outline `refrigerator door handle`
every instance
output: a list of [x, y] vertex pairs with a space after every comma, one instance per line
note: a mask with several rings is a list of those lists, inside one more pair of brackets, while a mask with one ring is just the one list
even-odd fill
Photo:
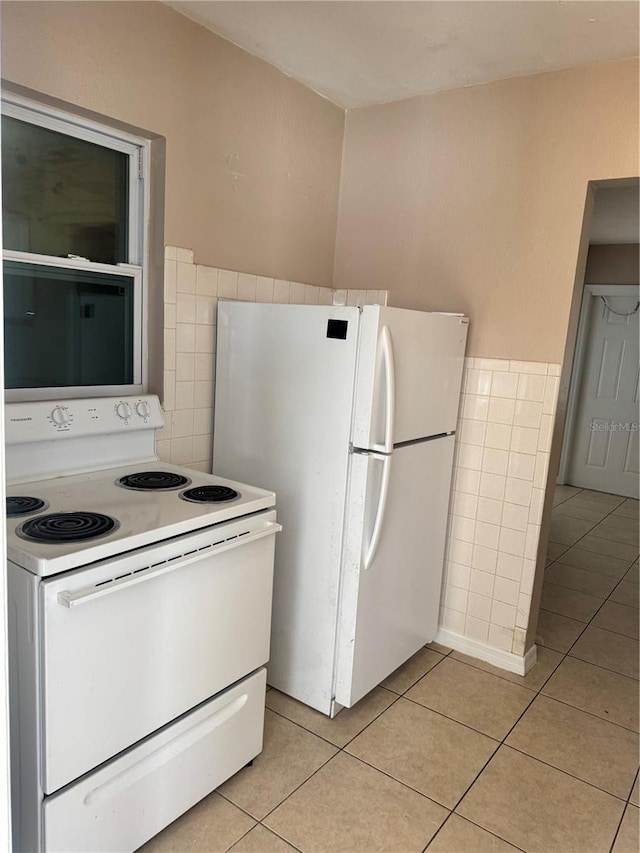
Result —
[[383, 455], [372, 453], [372, 457], [383, 462], [383, 468], [380, 488], [373, 526], [369, 542], [363, 550], [362, 561], [362, 566], [365, 571], [369, 568], [374, 558], [378, 548], [384, 518], [389, 487], [392, 455]]
[[380, 445], [373, 445], [372, 449], [378, 453], [393, 453], [394, 437], [395, 395], [395, 366], [392, 340], [389, 326], [384, 325], [380, 334], [380, 348], [385, 380], [385, 428], [384, 443]]

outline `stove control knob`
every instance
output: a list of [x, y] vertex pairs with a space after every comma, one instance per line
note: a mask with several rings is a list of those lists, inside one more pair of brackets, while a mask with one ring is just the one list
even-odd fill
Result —
[[130, 405], [124, 402], [121, 402], [116, 405], [115, 409], [117, 416], [123, 420], [127, 420], [132, 416], [132, 411]]
[[138, 416], [146, 420], [150, 416], [151, 412], [149, 404], [147, 401], [140, 401], [135, 404], [135, 409]]
[[70, 420], [68, 412], [66, 408], [67, 407], [57, 406], [51, 411], [50, 418], [54, 425], [59, 426], [65, 426], [69, 424]]

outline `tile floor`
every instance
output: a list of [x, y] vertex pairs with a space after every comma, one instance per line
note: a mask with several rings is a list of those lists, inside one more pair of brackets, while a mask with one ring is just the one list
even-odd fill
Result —
[[429, 851], [433, 853], [544, 853], [638, 853], [638, 502], [570, 487], [557, 487], [539, 627], [538, 662], [526, 677], [519, 677], [434, 644], [423, 649], [355, 707], [330, 720], [273, 689], [268, 692], [264, 751], [256, 760], [143, 847], [145, 853], [196, 851], [350, 853]]

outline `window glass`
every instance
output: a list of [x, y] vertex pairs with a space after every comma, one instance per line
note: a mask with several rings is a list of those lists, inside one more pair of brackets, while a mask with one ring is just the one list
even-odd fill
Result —
[[5, 115], [2, 119], [2, 165], [3, 237], [5, 249], [61, 257], [75, 255], [97, 262], [113, 264], [128, 261], [128, 179], [129, 157], [124, 153]]
[[126, 274], [116, 275], [9, 261], [4, 262], [5, 365], [5, 384], [8, 389], [112, 385], [124, 385], [133, 383], [134, 307], [134, 277]]

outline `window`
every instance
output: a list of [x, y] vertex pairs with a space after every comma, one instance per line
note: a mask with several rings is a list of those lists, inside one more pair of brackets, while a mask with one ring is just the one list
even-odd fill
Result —
[[137, 393], [146, 387], [145, 294], [146, 290], [145, 199], [143, 168], [148, 152], [146, 141], [11, 95], [2, 104], [2, 188], [4, 268], [5, 381], [7, 400]]

